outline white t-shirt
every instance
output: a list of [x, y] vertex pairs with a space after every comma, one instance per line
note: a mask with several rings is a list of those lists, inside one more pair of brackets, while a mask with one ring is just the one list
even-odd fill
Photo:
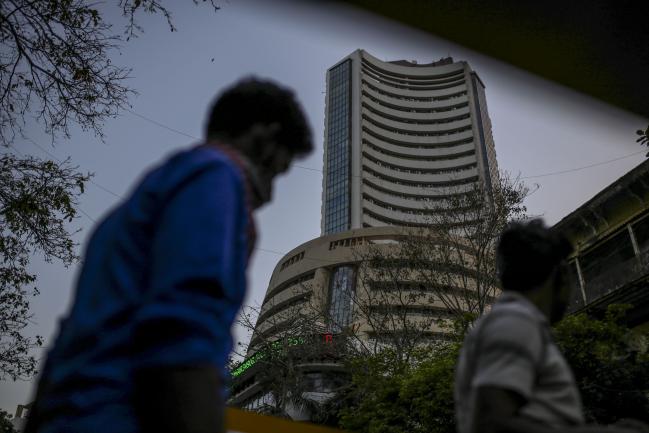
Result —
[[514, 292], [503, 292], [489, 313], [479, 319], [465, 338], [456, 369], [455, 400], [458, 433], [471, 433], [477, 387], [488, 386], [514, 391], [526, 399], [527, 403], [521, 409], [519, 414], [547, 425], [561, 427], [584, 424], [584, 418], [580, 395], [570, 368], [551, 337], [548, 321], [535, 305], [522, 295]]

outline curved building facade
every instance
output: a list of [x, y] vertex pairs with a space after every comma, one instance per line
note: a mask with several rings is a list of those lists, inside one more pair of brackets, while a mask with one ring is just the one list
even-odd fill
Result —
[[498, 175], [495, 150], [482, 81], [466, 62], [455, 62], [450, 58], [427, 64], [404, 61], [382, 61], [361, 50], [357, 50], [328, 70], [325, 121], [323, 192], [322, 201], [322, 235], [359, 228], [382, 226], [422, 226], [427, 224], [426, 210], [434, 207], [450, 195], [459, 194], [480, 182], [489, 194]]
[[[361, 228], [319, 237], [295, 248], [284, 256], [275, 267], [248, 348], [246, 360], [233, 371], [232, 396], [228, 404], [252, 410], [274, 404], [271, 394], [264, 384], [264, 373], [257, 362], [274, 342], [295, 339], [295, 344], [327, 344], [328, 339], [336, 339], [344, 328], [353, 328], [354, 337], [368, 343], [382, 343], [386, 333], [409, 331], [402, 326], [407, 326], [419, 333], [422, 343], [443, 339], [450, 330], [442, 325], [443, 320], [451, 316], [444, 302], [435, 296], [434, 290], [423, 293], [426, 289], [409, 272], [402, 272], [395, 278], [386, 278], [384, 273], [373, 274], [363, 262], [368, 260], [367, 250], [380, 248], [382, 253], [390, 253], [400, 247], [400, 242], [411, 233], [408, 228], [393, 226]], [[339, 381], [343, 368], [334, 356], [301, 361], [298, 366], [302, 373], [313, 381], [314, 385], [309, 391], [313, 399], [326, 399]], [[316, 316], [318, 320], [309, 322], [314, 328], [306, 330], [295, 326], [295, 318], [301, 314]], [[400, 320], [389, 320], [390, 325], [377, 326], [384, 315], [399, 313]], [[310, 414], [295, 409], [291, 415], [294, 419], [308, 419]], [[403, 297], [410, 291], [423, 294], [404, 303]], [[308, 343], [297, 340], [300, 333], [311, 337]], [[371, 299], [367, 297], [380, 292], [381, 296]]]
[[[403, 238], [412, 234], [411, 228], [429, 225], [431, 208], [442, 206], [449, 195], [462, 194], [480, 184], [489, 195], [499, 178], [490, 121], [486, 109], [484, 85], [466, 62], [455, 62], [450, 58], [427, 64], [404, 61], [383, 62], [362, 50], [357, 50], [327, 70], [321, 236], [297, 247], [281, 258], [272, 275], [249, 346], [246, 360], [235, 369], [230, 404], [253, 410], [274, 404], [272, 394], [264, 383], [259, 361], [276, 342], [304, 343], [290, 337], [295, 317], [316, 311], [322, 319], [306, 331], [311, 345], [322, 335], [325, 343], [347, 327], [367, 341], [378, 341], [390, 333], [409, 332], [396, 322], [395, 327], [380, 330], [385, 335], [377, 335], [377, 326], [370, 326], [371, 317], [389, 314], [405, 318], [401, 323], [415, 323], [425, 340], [444, 338], [445, 329], [439, 326], [449, 314], [441, 298], [432, 296], [434, 290], [426, 287], [413, 273], [405, 272], [390, 281], [368, 272], [361, 252], [375, 247], [389, 253], [399, 248]], [[341, 367], [333, 358], [300, 361], [298, 368], [315, 384], [309, 392], [315, 400], [326, 398]], [[401, 290], [426, 293], [410, 302], [393, 305], [392, 294]], [[453, 293], [459, 285], [452, 278], [443, 289]], [[462, 271], [465, 293], [474, 289], [466, 284], [470, 270]], [[378, 294], [386, 294], [372, 306], [365, 299]], [[295, 411], [293, 418], [308, 418], [308, 414]], [[473, 263], [469, 254], [461, 260], [464, 265]]]
[[[377, 227], [357, 229], [316, 238], [297, 247], [285, 255], [275, 268], [270, 281], [250, 343], [249, 353], [253, 353], [261, 342], [273, 338], [285, 329], [282, 324], [306, 309], [317, 310], [323, 314], [323, 331], [336, 333], [343, 327], [354, 326], [361, 333], [370, 330], [366, 322], [366, 315], [355, 313], [354, 309], [364, 303], [364, 299], [355, 299], [376, 288], [365, 287], [386, 277], [369, 275], [367, 269], [359, 269], [359, 263], [371, 257], [366, 252], [368, 248], [379, 248], [388, 255], [392, 251], [396, 251], [401, 240], [410, 234], [407, 228], [392, 226]], [[444, 316], [445, 305], [440, 301], [428, 296], [412, 303], [412, 316], [421, 315], [424, 308], [429, 308], [431, 312], [440, 317]], [[430, 328], [431, 337], [441, 337], [444, 332], [437, 324]], [[388, 281], [393, 285], [397, 283], [411, 283], [410, 276], [403, 273], [403, 281]]]

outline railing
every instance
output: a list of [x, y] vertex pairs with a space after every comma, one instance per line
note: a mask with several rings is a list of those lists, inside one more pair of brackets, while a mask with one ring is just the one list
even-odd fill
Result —
[[227, 408], [225, 415], [226, 432], [231, 433], [344, 433], [344, 431], [336, 429], [303, 422], [288, 420], [272, 416], [264, 415], [233, 408]]
[[599, 298], [624, 287], [624, 286], [649, 273], [649, 252], [645, 252], [640, 255], [617, 264], [607, 269], [600, 275], [587, 282], [586, 280], [585, 289], [587, 304], [592, 302]]

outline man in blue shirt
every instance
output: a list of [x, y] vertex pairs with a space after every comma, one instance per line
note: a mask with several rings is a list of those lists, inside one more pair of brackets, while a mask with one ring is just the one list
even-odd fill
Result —
[[217, 432], [223, 429], [224, 368], [232, 345], [230, 328], [245, 296], [247, 263], [256, 238], [251, 212], [271, 199], [272, 179], [287, 170], [292, 160], [312, 152], [311, 134], [302, 110], [292, 92], [270, 82], [250, 78], [240, 82], [223, 93], [214, 104], [208, 119], [205, 144], [177, 153], [145, 176], [130, 195], [99, 224], [88, 243], [72, 309], [63, 323], [40, 380], [27, 431], [43, 433], [66, 432]]

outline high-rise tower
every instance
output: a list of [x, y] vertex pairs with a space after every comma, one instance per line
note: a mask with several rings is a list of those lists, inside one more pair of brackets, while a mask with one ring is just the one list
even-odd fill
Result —
[[[499, 179], [490, 121], [487, 113], [484, 86], [466, 62], [455, 62], [450, 58], [427, 64], [405, 61], [382, 62], [362, 50], [357, 50], [327, 70], [321, 236], [296, 247], [281, 258], [274, 270], [258, 316], [245, 361], [233, 370], [232, 405], [259, 411], [276, 404], [262, 360], [280, 344], [317, 344], [318, 338], [302, 339], [305, 329], [295, 330], [295, 318], [317, 311], [322, 320], [305, 333], [322, 334], [324, 345], [351, 328], [359, 339], [383, 344], [386, 335], [411, 333], [414, 328], [424, 343], [447, 338], [447, 330], [438, 320], [450, 318], [449, 305], [438, 296], [440, 291], [451, 293], [474, 290], [471, 252], [462, 253], [462, 264], [448, 273], [466, 271], [462, 278], [446, 280], [433, 286], [420, 278], [406, 265], [407, 271], [382, 273], [368, 265], [362, 253], [377, 249], [387, 254], [398, 252], [405, 239], [412, 239], [412, 227], [432, 225], [430, 215], [450, 196], [464, 193], [479, 184], [489, 196]], [[343, 368], [341, 363], [329, 356], [322, 359], [312, 357], [300, 363], [300, 368], [313, 386], [305, 394], [318, 401], [329, 398]], [[308, 413], [289, 408], [292, 417], [309, 417]], [[387, 323], [379, 329], [376, 322]]]
[[323, 235], [359, 228], [391, 225], [398, 226], [426, 225], [426, 210], [450, 194], [460, 193], [479, 181], [489, 193], [498, 171], [490, 121], [488, 116], [483, 82], [465, 61], [455, 62], [450, 57], [426, 64], [401, 60], [384, 62], [361, 50], [357, 50], [328, 70], [325, 117], [324, 168], [321, 229]]

